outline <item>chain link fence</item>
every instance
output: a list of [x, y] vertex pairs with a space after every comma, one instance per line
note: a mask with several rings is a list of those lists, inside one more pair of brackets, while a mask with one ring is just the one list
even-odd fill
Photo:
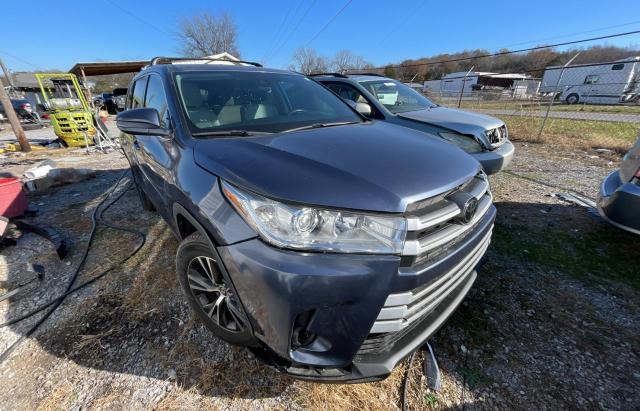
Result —
[[436, 103], [446, 106], [470, 110], [500, 118], [507, 124], [512, 139], [528, 141], [550, 141], [588, 148], [605, 148], [623, 152], [633, 144], [640, 130], [640, 57], [607, 63], [571, 65], [538, 68], [518, 73], [491, 73], [472, 71], [447, 74], [440, 80], [425, 81], [420, 91]]

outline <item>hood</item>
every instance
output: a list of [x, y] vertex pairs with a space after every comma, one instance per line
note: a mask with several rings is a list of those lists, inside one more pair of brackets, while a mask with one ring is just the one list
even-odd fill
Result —
[[383, 212], [403, 212], [410, 203], [442, 193], [472, 178], [479, 170], [479, 163], [461, 150], [438, 139], [410, 129], [380, 122], [371, 122], [255, 137], [201, 139], [196, 142], [194, 155], [197, 164], [230, 183], [275, 199], [320, 206]]
[[496, 118], [489, 116], [472, 112], [456, 109], [438, 106], [433, 108], [396, 114], [400, 117], [430, 124], [449, 129], [462, 134], [467, 134], [484, 137], [484, 131], [504, 125], [504, 122]]

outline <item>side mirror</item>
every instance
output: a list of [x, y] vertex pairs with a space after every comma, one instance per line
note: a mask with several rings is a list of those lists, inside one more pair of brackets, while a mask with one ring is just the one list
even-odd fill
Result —
[[153, 108], [139, 108], [125, 111], [118, 114], [116, 118], [116, 122], [118, 129], [127, 134], [142, 135], [146, 135], [167, 136], [171, 134], [171, 131], [162, 127], [160, 121], [160, 117], [158, 111]]
[[368, 117], [372, 114], [372, 110], [371, 106], [367, 103], [361, 102], [357, 102], [359, 103], [355, 103], [355, 107], [356, 111], [357, 111], [364, 116]]

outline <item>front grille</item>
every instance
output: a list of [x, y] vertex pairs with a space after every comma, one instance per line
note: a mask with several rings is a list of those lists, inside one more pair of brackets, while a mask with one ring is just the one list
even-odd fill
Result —
[[[489, 246], [492, 227], [487, 228], [488, 221], [486, 217], [491, 208], [492, 200], [487, 176], [482, 172], [460, 186], [439, 196], [418, 202], [408, 207], [407, 218], [408, 233], [403, 252], [403, 262], [400, 268], [400, 274], [419, 276], [427, 273], [443, 259], [464, 247], [472, 247], [469, 252], [456, 257], [447, 270], [423, 284], [411, 290], [389, 294], [376, 319], [365, 342], [360, 349], [360, 354], [373, 353], [380, 350], [383, 346], [388, 348], [428, 318], [432, 314], [437, 312], [439, 307], [447, 305], [448, 299], [475, 277], [475, 268]], [[475, 201], [477, 206], [473, 215], [463, 215], [469, 204]]]
[[489, 130], [486, 132], [490, 142], [492, 148], [496, 148], [502, 145], [507, 139], [508, 135], [506, 126], [502, 124], [502, 126]]
[[[407, 217], [408, 236], [401, 254], [412, 257], [408, 260], [413, 265], [424, 261], [448, 246], [463, 239], [474, 231], [473, 229], [489, 209], [492, 203], [487, 176], [481, 172], [472, 179], [460, 187], [449, 192], [438, 201], [429, 205], [418, 215], [413, 214]], [[460, 198], [472, 198], [476, 198], [477, 206], [475, 213], [469, 221], [465, 222], [460, 220], [465, 207]]]

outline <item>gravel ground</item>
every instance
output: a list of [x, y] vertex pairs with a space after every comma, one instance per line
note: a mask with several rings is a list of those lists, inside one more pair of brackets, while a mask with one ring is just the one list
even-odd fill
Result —
[[[531, 409], [632, 409], [640, 404], [640, 326], [638, 286], [625, 259], [619, 266], [612, 259], [617, 248], [638, 256], [640, 240], [607, 225], [587, 210], [558, 199], [552, 194], [571, 190], [595, 199], [600, 181], [620, 160], [614, 154], [551, 149], [547, 146], [517, 144], [516, 156], [509, 171], [490, 178], [499, 214], [492, 244], [477, 281], [467, 299], [433, 341], [443, 376], [443, 390], [435, 393], [426, 388], [418, 370], [422, 361], [418, 359], [410, 373], [408, 395], [410, 408]], [[292, 380], [265, 367], [245, 351], [213, 338], [192, 315], [175, 279], [174, 258], [178, 243], [159, 216], [143, 211], [132, 189], [104, 214], [106, 219], [144, 231], [148, 240], [142, 251], [124, 264], [118, 265], [108, 276], [70, 296], [58, 310], [0, 366], [0, 409], [196, 409], [398, 409], [404, 365], [383, 382], [357, 385], [321, 385]], [[86, 155], [70, 149], [0, 157], [3, 172], [21, 174], [27, 167], [48, 156], [63, 165], [98, 169], [96, 178], [30, 195], [30, 200], [40, 211], [30, 220], [55, 227], [71, 241], [69, 257], [60, 262], [47, 242], [31, 234], [24, 234], [15, 246], [0, 250], [0, 288], [7, 288], [31, 278], [27, 263], [40, 263], [47, 269], [43, 283], [31, 284], [20, 296], [0, 303], [0, 321], [11, 319], [64, 291], [88, 239], [91, 212], [97, 203], [96, 198], [117, 180], [127, 165], [118, 153]], [[79, 282], [87, 280], [128, 253], [136, 245], [136, 236], [100, 227]], [[4, 350], [30, 327], [27, 322], [0, 329], [0, 352]], [[583, 250], [582, 240], [593, 241], [594, 247]], [[564, 247], [557, 258], [554, 248]]]

